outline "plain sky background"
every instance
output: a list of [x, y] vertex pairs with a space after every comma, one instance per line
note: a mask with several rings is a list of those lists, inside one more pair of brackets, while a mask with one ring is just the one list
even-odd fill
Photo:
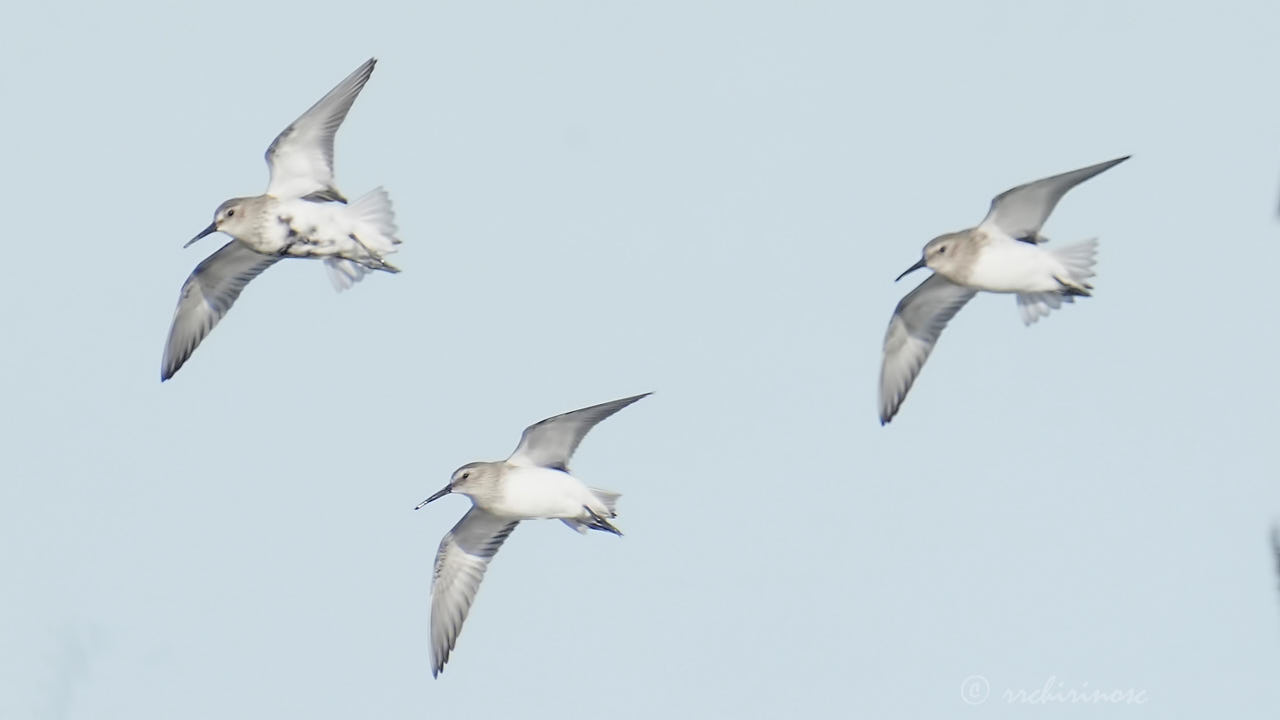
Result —
[[[650, 717], [1275, 717], [1280, 710], [1280, 596], [1267, 532], [1280, 513], [1276, 439], [1280, 152], [1280, 3], [945, 1], [909, 3], [408, 3], [20, 3], [8, 8], [0, 34], [0, 189], [5, 219], [0, 436], [0, 719]], [[384, 184], [396, 205], [403, 271], [335, 295], [319, 262], [286, 261], [257, 279], [171, 383], [158, 382], [162, 348], [182, 281], [224, 238], [181, 249], [224, 199], [265, 188], [264, 148], [281, 129], [370, 55], [381, 61], [337, 138], [337, 185], [351, 197]], [[1044, 230], [1056, 243], [1101, 237], [1096, 295], [1023, 328], [1012, 297], [980, 296], [952, 322], [893, 424], [879, 427], [875, 400], [883, 333], [896, 301], [926, 275], [893, 283], [932, 236], [976, 224], [998, 191], [1132, 152], [1134, 159], [1072, 190]], [[541, 521], [522, 524], [495, 559], [444, 675], [430, 678], [427, 622], [431, 564], [440, 538], [469, 506], [461, 496], [411, 510], [466, 461], [504, 458], [531, 421], [650, 389], [657, 393], [596, 427], [575, 458], [578, 476], [621, 493], [621, 539]], [[1142, 706], [1009, 705], [1000, 694], [1057, 682], [1064, 689], [1144, 691]], [[986, 703], [965, 704], [960, 685], [977, 674], [991, 687]]]

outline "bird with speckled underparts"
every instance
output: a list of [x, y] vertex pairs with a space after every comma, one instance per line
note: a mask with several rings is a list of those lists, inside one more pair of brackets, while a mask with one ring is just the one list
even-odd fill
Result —
[[188, 242], [187, 246], [217, 231], [229, 235], [233, 239], [200, 263], [182, 287], [162, 357], [161, 380], [168, 380], [180, 369], [235, 302], [248, 283], [282, 258], [323, 258], [335, 289], [343, 291], [374, 269], [392, 273], [399, 271], [384, 259], [400, 245], [389, 195], [380, 187], [349, 203], [334, 183], [334, 140], [337, 131], [373, 71], [376, 61], [370, 58], [280, 133], [265, 152], [271, 176], [264, 195], [228, 199], [216, 209], [212, 223]]

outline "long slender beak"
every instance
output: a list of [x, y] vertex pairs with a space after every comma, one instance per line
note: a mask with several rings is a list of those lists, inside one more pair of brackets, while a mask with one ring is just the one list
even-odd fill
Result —
[[203, 238], [217, 231], [216, 220], [207, 227], [189, 241], [183, 246], [184, 248], [188, 247]]
[[416, 510], [420, 509], [426, 505], [452, 492], [452, 484], [446, 486], [423, 501], [414, 508]]
[[901, 274], [895, 279], [895, 283], [907, 275], [916, 270], [923, 268], [927, 266], [926, 259], [922, 258]]

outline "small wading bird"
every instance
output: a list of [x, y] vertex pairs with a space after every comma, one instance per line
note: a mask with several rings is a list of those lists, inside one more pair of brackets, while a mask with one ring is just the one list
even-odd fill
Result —
[[1038, 233], [1060, 199], [1073, 187], [1128, 159], [1124, 157], [1018, 186], [995, 197], [986, 218], [976, 227], [937, 237], [925, 245], [921, 259], [897, 278], [927, 266], [934, 273], [898, 303], [885, 336], [879, 388], [880, 419], [882, 426], [893, 418], [947, 323], [979, 291], [1015, 294], [1024, 323], [1028, 325], [1064, 304], [1090, 295], [1097, 243], [1095, 239], [1055, 249], [1043, 246], [1047, 239]]
[[651, 393], [646, 393], [554, 416], [526, 428], [514, 453], [504, 461], [467, 463], [454, 472], [448, 485], [419, 504], [415, 510], [451, 493], [466, 494], [474, 505], [444, 537], [438, 549], [433, 576], [430, 625], [433, 678], [441, 672], [452, 651], [490, 560], [520, 521], [533, 518], [558, 519], [582, 534], [591, 529], [622, 535], [611, 523], [619, 494], [586, 486], [568, 471], [568, 462], [582, 439], [595, 424]]
[[265, 153], [270, 172], [269, 184], [264, 195], [229, 199], [217, 208], [213, 222], [185, 245], [189, 245], [219, 230], [234, 238], [198, 265], [183, 285], [163, 355], [161, 381], [171, 378], [230, 308], [249, 281], [283, 257], [324, 258], [336, 290], [346, 289], [370, 270], [399, 271], [382, 259], [399, 245], [389, 195], [379, 187], [349, 204], [334, 185], [333, 152], [335, 134], [373, 70], [376, 60], [369, 59], [278, 135]]

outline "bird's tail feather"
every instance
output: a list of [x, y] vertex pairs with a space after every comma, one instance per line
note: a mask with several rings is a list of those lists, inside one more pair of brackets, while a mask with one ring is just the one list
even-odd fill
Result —
[[395, 252], [395, 246], [402, 242], [395, 236], [397, 230], [392, 206], [388, 193], [381, 187], [377, 187], [351, 203], [348, 207], [360, 230], [357, 234], [360, 242], [372, 252], [380, 256]]
[[1086, 281], [1095, 275], [1093, 268], [1095, 264], [1098, 245], [1098, 240], [1095, 238], [1059, 248], [1046, 247], [1045, 249], [1061, 262], [1067, 269], [1070, 277], [1061, 280], [1070, 287], [1077, 287], [1087, 290], [1092, 288]]
[[325, 261], [330, 279], [336, 291], [340, 292], [351, 287], [372, 270], [353, 261], [340, 258], [329, 258]]
[[1073, 303], [1076, 296], [1089, 296], [1092, 286], [1086, 281], [1095, 275], [1092, 268], [1096, 262], [1096, 255], [1098, 243], [1097, 238], [1059, 248], [1046, 247], [1045, 250], [1051, 253], [1066, 269], [1067, 277], [1057, 278], [1063, 288], [1055, 292], [1021, 293], [1017, 294], [1017, 302], [1024, 324], [1029, 325], [1046, 316], [1053, 310], [1060, 308], [1063, 303]]
[[592, 493], [608, 511], [608, 517], [617, 517], [616, 507], [617, 503], [622, 494], [594, 488], [588, 488]]
[[562, 519], [563, 523], [578, 532], [584, 534], [590, 529], [600, 530], [620, 535], [622, 533], [607, 520], [617, 516], [616, 505], [621, 494], [595, 488], [588, 488], [606, 512], [601, 513], [599, 507], [595, 509], [584, 507], [585, 518], [579, 519]]
[[1017, 298], [1017, 303], [1024, 324], [1029, 325], [1046, 316], [1053, 310], [1060, 308], [1063, 302], [1070, 303], [1074, 301], [1074, 296], [1056, 292], [1049, 292], [1045, 293], [1018, 293]]

